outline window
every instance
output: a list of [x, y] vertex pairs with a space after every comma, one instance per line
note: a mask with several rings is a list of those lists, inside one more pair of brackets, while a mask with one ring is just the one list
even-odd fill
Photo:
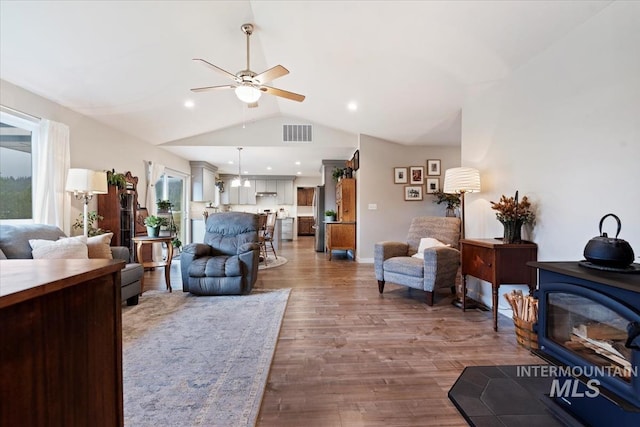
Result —
[[32, 178], [33, 164], [32, 147], [37, 143], [39, 131], [39, 120], [3, 107], [0, 111], [0, 221], [33, 220], [33, 199]]

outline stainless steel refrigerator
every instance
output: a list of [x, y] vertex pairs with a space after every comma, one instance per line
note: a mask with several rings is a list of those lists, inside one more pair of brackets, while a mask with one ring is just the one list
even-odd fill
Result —
[[314, 224], [313, 226], [315, 234], [315, 250], [318, 252], [325, 252], [325, 229], [324, 222], [325, 200], [325, 190], [324, 186], [317, 186], [314, 191], [313, 204], [312, 203], [313, 208]]

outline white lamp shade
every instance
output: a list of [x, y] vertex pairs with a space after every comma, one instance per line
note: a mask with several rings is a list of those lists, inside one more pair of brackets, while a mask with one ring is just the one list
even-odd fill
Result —
[[251, 186], [251, 184], [249, 180], [247, 178], [244, 182], [243, 186], [246, 188], [250, 188]]
[[480, 192], [481, 188], [479, 171], [477, 169], [466, 167], [449, 168], [445, 171], [445, 175], [443, 189], [443, 193], [463, 193]]
[[233, 188], [240, 187], [241, 185], [241, 179], [238, 177], [231, 181], [231, 187]]
[[69, 192], [87, 194], [104, 194], [108, 193], [108, 188], [107, 183], [106, 172], [95, 171], [86, 169], [72, 168], [68, 172], [65, 190]]
[[235, 88], [236, 95], [241, 101], [249, 104], [257, 102], [261, 96], [261, 91], [251, 86], [247, 85], [242, 85]]

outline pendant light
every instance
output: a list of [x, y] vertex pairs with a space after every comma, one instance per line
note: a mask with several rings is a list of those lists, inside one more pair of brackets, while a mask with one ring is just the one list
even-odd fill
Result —
[[242, 147], [238, 147], [238, 159], [239, 157], [238, 164], [238, 176], [234, 179], [233, 179], [231, 183], [231, 187], [238, 187], [243, 186], [247, 188], [251, 187], [250, 180], [246, 179], [243, 185], [242, 183], [241, 172], [241, 153]]

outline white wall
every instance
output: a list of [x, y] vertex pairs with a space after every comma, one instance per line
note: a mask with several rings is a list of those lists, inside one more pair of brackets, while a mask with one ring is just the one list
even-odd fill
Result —
[[[621, 238], [630, 242], [636, 255], [640, 257], [640, 2], [614, 2], [599, 14], [536, 57], [505, 80], [464, 106], [462, 117], [462, 164], [481, 170], [483, 193], [467, 195], [467, 237], [493, 237], [502, 235], [502, 228], [488, 202], [497, 200], [501, 194], [512, 195], [517, 190], [531, 198], [538, 211], [536, 224], [530, 237], [539, 245], [539, 261], [580, 260], [587, 241], [598, 234], [598, 222], [603, 215], [613, 211], [622, 221]], [[491, 304], [490, 286], [484, 282], [479, 290], [475, 281], [476, 290], [487, 305]], [[614, 222], [605, 223], [605, 230], [615, 234]], [[500, 307], [507, 307], [502, 294], [510, 289], [501, 287]]]
[[[379, 241], [390, 240], [405, 241], [412, 218], [418, 216], [444, 216], [446, 208], [444, 204], [433, 203], [434, 197], [425, 193], [423, 195], [423, 201], [404, 201], [404, 184], [394, 184], [394, 167], [424, 166], [426, 172], [427, 159], [441, 159], [440, 187], [443, 187], [444, 171], [449, 168], [460, 166], [460, 146], [409, 146], [401, 145], [366, 135], [361, 135], [359, 148], [360, 160], [360, 169], [356, 172], [357, 186], [357, 259], [361, 262], [373, 262], [374, 244]], [[377, 209], [369, 210], [369, 204], [377, 204]]]
[[[139, 178], [138, 186], [139, 202], [144, 205], [145, 173], [144, 161], [149, 160], [186, 174], [190, 175], [189, 162], [169, 152], [77, 113], [56, 103], [32, 93], [3, 80], [0, 80], [0, 104], [34, 116], [67, 124], [70, 129], [70, 159], [71, 167], [98, 170], [114, 170], [124, 173], [128, 171]], [[71, 219], [72, 223], [82, 211], [82, 203], [72, 200]], [[97, 203], [93, 199], [89, 206], [89, 210], [96, 210]]]

